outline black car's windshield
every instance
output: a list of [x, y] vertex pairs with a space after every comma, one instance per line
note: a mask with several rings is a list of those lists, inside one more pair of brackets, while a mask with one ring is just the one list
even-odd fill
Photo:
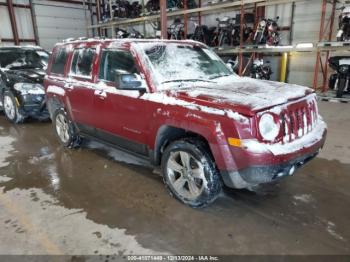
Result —
[[49, 55], [46, 51], [38, 49], [8, 49], [4, 50], [0, 50], [0, 67], [8, 69], [15, 69], [34, 68], [45, 69], [47, 65], [48, 61]]
[[210, 50], [196, 45], [175, 43], [163, 43], [138, 43], [147, 59], [152, 70], [156, 77], [159, 84], [162, 84], [176, 82], [193, 82], [198, 81], [211, 83], [217, 78], [224, 76], [232, 75], [233, 74], [216, 54]]

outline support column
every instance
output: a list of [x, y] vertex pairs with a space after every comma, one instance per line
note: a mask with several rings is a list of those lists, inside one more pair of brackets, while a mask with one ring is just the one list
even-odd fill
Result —
[[167, 19], [166, 8], [167, 8], [166, 4], [166, 0], [160, 0], [160, 10], [161, 28], [161, 37], [162, 39], [166, 39], [168, 38], [167, 31]]
[[34, 34], [35, 42], [36, 45], [40, 45], [40, 43], [38, 34], [38, 30], [36, 18], [35, 11], [34, 7], [33, 0], [29, 0], [30, 9], [32, 21], [33, 26], [33, 30]]
[[[323, 38], [324, 32], [324, 28], [325, 20], [327, 5], [327, 0], [323, 0], [322, 4], [321, 21], [319, 36], [319, 42], [321, 42]], [[318, 86], [318, 78], [319, 70], [321, 55], [320, 51], [317, 51], [316, 58], [316, 62], [314, 72], [314, 77], [313, 86], [314, 90], [316, 90]]]
[[11, 25], [13, 36], [15, 44], [15, 45], [19, 45], [19, 38], [18, 33], [16, 20], [15, 15], [13, 4], [12, 0], [7, 0], [8, 11], [9, 13]]

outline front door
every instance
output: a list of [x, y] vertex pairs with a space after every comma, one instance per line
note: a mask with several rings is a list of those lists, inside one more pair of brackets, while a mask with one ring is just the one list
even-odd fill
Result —
[[147, 113], [147, 102], [138, 98], [143, 94], [136, 90], [121, 90], [117, 88], [115, 81], [116, 72], [122, 72], [136, 75], [143, 83], [146, 88], [146, 82], [142, 80], [139, 70], [131, 53], [127, 50], [102, 50], [101, 60], [99, 70], [99, 82], [98, 87], [95, 91], [94, 102], [94, 107], [102, 118], [96, 119], [96, 126], [100, 131], [101, 138], [110, 142], [117, 144], [134, 152], [143, 154], [147, 152], [145, 145], [148, 137], [147, 130], [150, 116]]

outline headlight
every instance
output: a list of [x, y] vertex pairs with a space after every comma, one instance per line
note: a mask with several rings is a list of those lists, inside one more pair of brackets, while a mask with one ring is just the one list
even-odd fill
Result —
[[349, 66], [347, 65], [341, 65], [339, 69], [339, 72], [343, 74], [346, 74], [348, 72], [349, 68]]
[[27, 94], [37, 95], [41, 95], [45, 94], [44, 88], [40, 84], [22, 83], [17, 83], [14, 85], [14, 89], [20, 92], [24, 95]]
[[269, 113], [266, 113], [262, 115], [259, 120], [259, 130], [260, 134], [264, 140], [269, 141], [274, 141], [277, 137], [280, 131], [280, 127], [279, 123], [276, 123], [273, 115]]

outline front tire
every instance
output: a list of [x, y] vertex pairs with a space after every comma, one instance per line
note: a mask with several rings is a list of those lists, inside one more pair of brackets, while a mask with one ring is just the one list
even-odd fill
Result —
[[170, 194], [181, 202], [194, 208], [204, 207], [213, 202], [218, 196], [222, 188], [222, 184], [219, 172], [212, 157], [209, 152], [208, 146], [201, 140], [193, 138], [186, 138], [188, 139], [179, 140], [174, 142], [167, 147], [162, 157], [162, 161], [161, 165], [164, 183], [170, 192]]
[[78, 147], [80, 144], [81, 139], [80, 138], [73, 124], [68, 117], [66, 112], [62, 109], [58, 109], [55, 113], [53, 117], [53, 123], [55, 131], [56, 134], [59, 140], [62, 145], [69, 148]]
[[2, 106], [3, 104], [3, 110], [7, 119], [11, 122], [17, 124], [24, 122], [25, 118], [26, 117], [22, 114], [20, 112], [18, 107], [17, 102], [13, 94], [9, 91], [5, 91], [3, 97]]

